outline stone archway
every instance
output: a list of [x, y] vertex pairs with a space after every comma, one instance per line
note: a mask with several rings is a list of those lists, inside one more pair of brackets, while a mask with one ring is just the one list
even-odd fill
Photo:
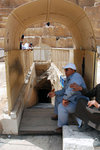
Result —
[[[14, 54], [14, 50], [19, 50], [19, 46], [20, 38], [25, 29], [31, 25], [36, 23], [45, 22], [50, 22], [50, 21], [54, 22], [58, 22], [68, 27], [72, 35], [73, 40], [75, 49], [76, 49], [74, 56], [75, 60], [74, 58], [75, 64], [76, 64], [79, 71], [81, 70], [82, 58], [85, 57], [86, 61], [86, 62], [90, 60], [89, 64], [88, 64], [91, 68], [92, 70], [88, 72], [88, 68], [87, 64], [85, 65], [86, 71], [86, 80], [88, 81], [89, 86], [93, 86], [94, 70], [94, 65], [95, 53], [93, 53], [93, 51], [95, 52], [96, 50], [95, 39], [92, 27], [87, 16], [83, 10], [83, 9], [76, 5], [68, 1], [64, 0], [54, 0], [56, 1], [50, 0], [37, 0], [32, 2], [31, 2], [21, 6], [17, 8], [13, 11], [11, 13], [9, 16], [7, 25], [6, 29], [5, 46], [5, 50], [8, 51], [8, 55], [6, 65], [7, 63], [7, 79], [8, 85], [12, 87], [10, 89], [8, 86], [8, 91], [9, 107], [12, 108], [12, 106], [13, 108], [15, 101], [10, 99], [16, 99], [16, 96], [17, 97], [24, 80], [23, 76], [24, 76], [23, 72], [24, 72], [22, 68], [21, 61], [22, 60], [21, 55], [18, 51], [17, 53], [18, 57], [16, 56], [13, 57], [13, 61], [11, 62], [12, 57]], [[17, 82], [12, 83], [11, 78], [11, 70], [12, 66], [17, 63], [21, 64], [20, 65], [20, 68], [16, 68], [18, 76], [16, 77], [18, 78]], [[14, 89], [15, 86], [20, 87], [19, 90]], [[19, 54], [20, 56], [19, 60], [18, 61]], [[90, 85], [89, 83], [90, 81], [91, 83]]]
[[[79, 71], [81, 70], [82, 61], [83, 57], [85, 57], [86, 65], [85, 63], [86, 77], [87, 82], [91, 88], [92, 85], [93, 87], [94, 78], [94, 74], [95, 64], [94, 66], [96, 48], [95, 39], [92, 27], [90, 22], [87, 16], [83, 10], [83, 9], [76, 5], [66, 0], [34, 0], [34, 1], [23, 5], [17, 8], [13, 11], [11, 13], [8, 18], [8, 20], [6, 28], [5, 45], [6, 59], [6, 68], [7, 80], [8, 102], [8, 106], [9, 114], [16, 105], [16, 100], [19, 94], [21, 89], [24, 82], [24, 73], [22, 59], [23, 58], [22, 53], [19, 49], [20, 38], [22, 34], [25, 30], [27, 28], [31, 25], [36, 23], [45, 22], [58, 22], [67, 26], [71, 33], [73, 39], [75, 52], [74, 53], [74, 61]], [[17, 124], [19, 124], [20, 117], [22, 111], [21, 111], [17, 120], [18, 120], [16, 124]], [[17, 125], [16, 125], [16, 129], [15, 133], [17, 133], [18, 127]], [[91, 71], [88, 70], [88, 65], [90, 69], [91, 67]], [[19, 67], [14, 67], [18, 64]], [[16, 79], [15, 81], [14, 77], [15, 75]], [[22, 104], [18, 104], [20, 105], [19, 108]]]
[[92, 27], [87, 16], [83, 10], [83, 9], [73, 3], [70, 2], [65, 0], [54, 0], [56, 1], [50, 0], [35, 0], [34, 2], [28, 3], [17, 8], [13, 11], [11, 13], [9, 16], [6, 30], [7, 29], [5, 41], [5, 48], [6, 50], [10, 50], [19, 49], [19, 44], [20, 38], [24, 30], [31, 25], [36, 23], [45, 22], [50, 22], [50, 21], [54, 22], [58, 22], [67, 26], [72, 34], [73, 40], [75, 47], [75, 49], [78, 49], [95, 50], [96, 48], [94, 35]]

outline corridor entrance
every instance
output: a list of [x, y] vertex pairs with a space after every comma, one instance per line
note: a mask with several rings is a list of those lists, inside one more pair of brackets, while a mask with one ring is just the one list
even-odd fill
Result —
[[[87, 84], [90, 89], [91, 86], [92, 88], [95, 83], [95, 72], [96, 52], [96, 48], [95, 39], [92, 27], [90, 22], [88, 18], [83, 9], [73, 3], [70, 2], [65, 0], [36, 0], [21, 6], [17, 8], [13, 11], [11, 13], [9, 16], [6, 29], [5, 43], [6, 63], [6, 72], [8, 101], [8, 115], [10, 118], [9, 123], [10, 121], [9, 126], [5, 127], [3, 122], [4, 120], [9, 121], [6, 119], [4, 119], [0, 122], [3, 124], [5, 133], [9, 133], [18, 134], [18, 129], [22, 113], [27, 104], [30, 106], [35, 105], [37, 102], [37, 93], [34, 87], [36, 86], [36, 75], [34, 61], [32, 55], [33, 57], [33, 51], [29, 51], [25, 53], [24, 51], [19, 51], [20, 47], [19, 45], [21, 36], [25, 30], [25, 29], [34, 24], [44, 22], [58, 22], [67, 26], [70, 31], [71, 32], [74, 44], [73, 58], [73, 62], [75, 63], [77, 67], [77, 71], [81, 73], [82, 73], [84, 69], [84, 77]], [[62, 58], [62, 60], [60, 60], [61, 64], [58, 63], [57, 59], [58, 59], [55, 54], [55, 51], [53, 50], [52, 60], [51, 58], [53, 64], [59, 69], [57, 70], [56, 68], [57, 75], [58, 73], [60, 68], [65, 62], [63, 60], [65, 54], [63, 53], [64, 56], [58, 58]], [[13, 128], [10, 126], [10, 122], [12, 125], [12, 121], [14, 124]], [[83, 57], [85, 61], [83, 66]], [[60, 76], [58, 75], [58, 81]], [[25, 80], [26, 75], [27, 79]], [[81, 67], [84, 66], [84, 68]]]

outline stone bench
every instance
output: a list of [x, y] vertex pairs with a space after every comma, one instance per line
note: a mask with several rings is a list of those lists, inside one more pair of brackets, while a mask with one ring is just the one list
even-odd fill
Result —
[[95, 137], [96, 139], [98, 135], [97, 134], [96, 130], [94, 130], [87, 132], [80, 132], [78, 131], [78, 127], [75, 125], [70, 125], [68, 126], [63, 126], [63, 150], [100, 150], [100, 147], [96, 148], [94, 148], [93, 144]]

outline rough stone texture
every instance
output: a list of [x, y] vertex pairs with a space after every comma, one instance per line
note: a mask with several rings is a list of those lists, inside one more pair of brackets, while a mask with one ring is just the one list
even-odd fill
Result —
[[0, 28], [5, 28], [6, 27], [6, 23], [0, 23]]
[[52, 47], [56, 47], [56, 37], [51, 37], [53, 38], [47, 37], [42, 37], [41, 42], [42, 40], [42, 43], [46, 44]]
[[36, 74], [38, 76], [40, 76], [49, 69], [50, 65], [50, 63], [37, 63], [35, 64]]
[[[65, 40], [61, 39], [57, 42], [53, 39], [57, 37], [57, 38], [66, 37], [70, 37], [71, 35], [70, 31], [63, 25], [60, 25], [57, 23], [50, 22], [50, 26], [49, 27], [45, 24], [47, 23], [43, 23], [32, 25], [31, 24], [31, 28], [29, 28], [24, 32], [25, 36], [40, 36], [40, 40], [42, 36], [44, 36], [43, 39], [42, 38], [43, 43], [49, 44], [49, 46], [54, 47], [73, 47], [72, 41], [68, 39], [67, 39], [66, 43]], [[99, 37], [100, 38], [99, 34], [100, 26], [100, 18], [99, 20], [100, 9], [99, 5], [100, 1], [98, 0], [69, 0], [70, 2], [77, 3], [75, 4], [82, 6], [80, 7], [85, 7], [85, 10], [87, 14], [88, 15], [93, 27], [95, 35], [97, 39], [97, 44], [100, 44], [98, 41]], [[25, 3], [30, 2], [31, 2], [31, 0], [27, 0], [19, 1], [13, 0], [13, 3], [12, 0], [3, 0], [5, 1], [0, 1], [0, 28], [5, 28], [7, 20], [7, 17], [12, 10], [17, 7]], [[38, 42], [36, 38], [34, 42], [32, 39], [33, 46], [37, 46], [35, 45], [39, 44], [39, 40]], [[0, 46], [1, 48], [5, 46], [0, 41]], [[1, 34], [0, 35], [3, 36], [4, 36], [4, 30]], [[51, 36], [47, 39], [48, 38], [46, 36]], [[47, 40], [44, 39], [44, 37], [46, 38]], [[87, 6], [89, 6], [90, 7], [86, 7]], [[92, 6], [94, 5], [95, 7]]]
[[96, 40], [97, 45], [100, 45], [100, 38]]
[[87, 7], [86, 6], [85, 11], [89, 18], [93, 27], [94, 33], [96, 37], [97, 46], [98, 45], [100, 45], [100, 39], [99, 41], [100, 37], [100, 33], [99, 35], [100, 29], [100, 16], [99, 18], [100, 10], [100, 6], [96, 6], [98, 7]]
[[99, 21], [100, 21], [99, 15], [100, 11], [100, 7], [99, 6], [97, 7], [85, 7], [85, 11], [90, 19], [92, 22], [92, 20]]
[[72, 38], [58, 38], [58, 40], [56, 42], [56, 47], [61, 48], [67, 48], [65, 47], [72, 48], [73, 47]]
[[51, 24], [49, 28], [48, 26], [43, 27], [43, 36], [55, 36], [55, 33], [54, 26], [51, 26]]
[[61, 48], [65, 47], [64, 48], [67, 46], [66, 45], [66, 39], [65, 38], [61, 38], [59, 39], [58, 39], [56, 43], [56, 47]]
[[9, 7], [7, 8], [6, 6], [3, 8], [0, 7], [0, 16], [8, 16], [10, 14], [8, 13], [12, 13], [10, 12], [14, 9]]
[[67, 27], [66, 27], [63, 25], [57, 25], [54, 27], [55, 31], [54, 29], [55, 35], [55, 36], [64, 37], [71, 36], [71, 34]]
[[5, 28], [0, 28], [0, 37], [4, 37], [5, 35]]
[[13, 7], [11, 8], [16, 7], [30, 1], [32, 0], [22, 0], [24, 1], [20, 0], [19, 1], [13, 0], [15, 1], [9, 0], [3, 0], [5, 1], [1, 0], [0, 2], [1, 8], [9, 7]]
[[95, 1], [96, 0], [78, 0], [78, 2], [81, 7], [86, 6], [93, 6]]
[[62, 137], [60, 136], [28, 136], [30, 135], [24, 136], [15, 136], [7, 135], [9, 136], [4, 135], [0, 137], [0, 150], [19, 150], [17, 149], [22, 150], [61, 150], [62, 148]]
[[42, 36], [43, 34], [43, 28], [29, 28], [25, 30], [24, 35], [27, 36]]
[[[79, 132], [77, 126], [72, 125], [70, 126], [64, 126], [63, 129], [63, 150], [68, 150], [66, 149], [71, 150], [81, 150], [79, 149], [83, 150], [87, 150], [85, 149], [90, 150], [95, 150], [93, 144], [95, 138], [97, 138], [97, 136], [98, 136], [96, 131], [95, 130], [86, 132]], [[100, 147], [99, 148], [100, 150]]]

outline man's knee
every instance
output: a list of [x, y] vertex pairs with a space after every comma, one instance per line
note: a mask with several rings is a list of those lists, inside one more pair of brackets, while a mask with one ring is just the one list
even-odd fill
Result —
[[64, 107], [61, 102], [58, 106], [58, 112], [62, 112], [64, 109]]

